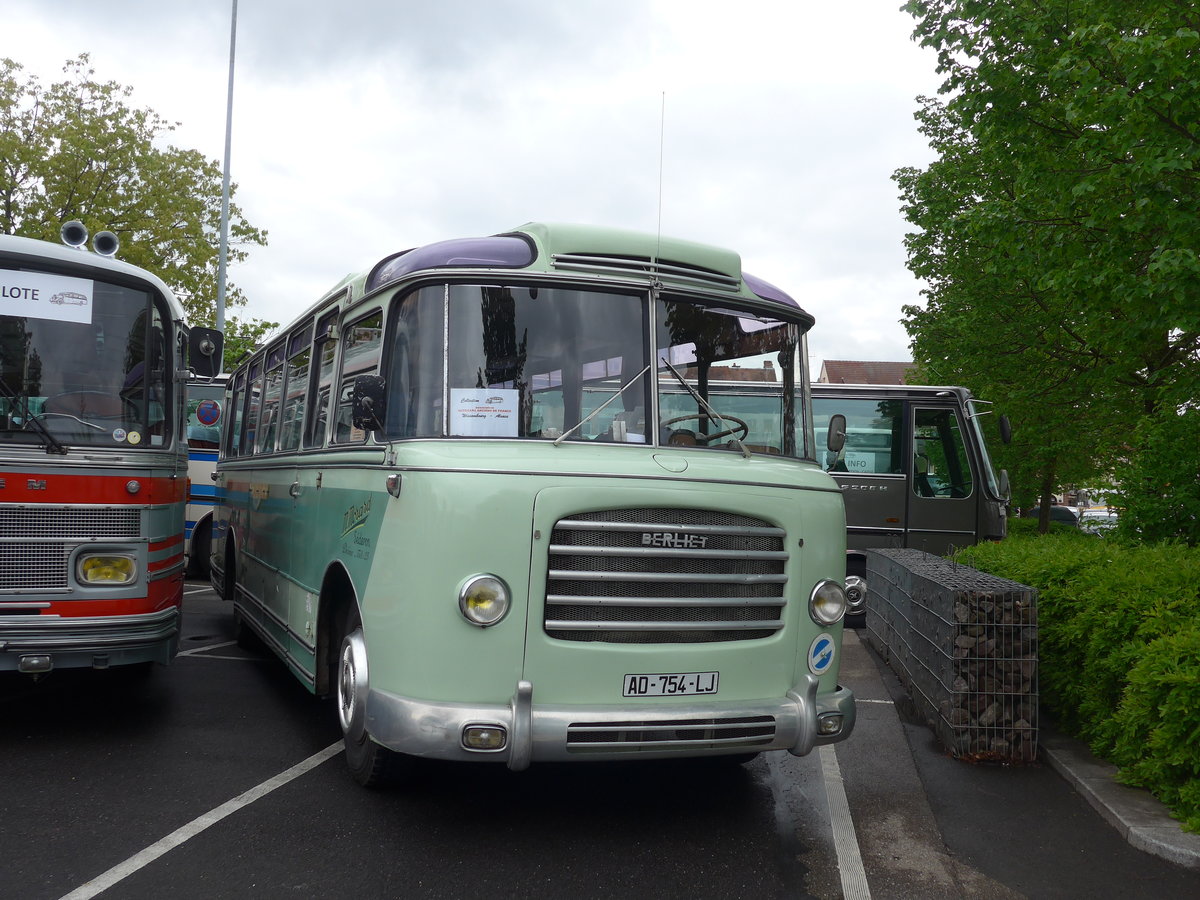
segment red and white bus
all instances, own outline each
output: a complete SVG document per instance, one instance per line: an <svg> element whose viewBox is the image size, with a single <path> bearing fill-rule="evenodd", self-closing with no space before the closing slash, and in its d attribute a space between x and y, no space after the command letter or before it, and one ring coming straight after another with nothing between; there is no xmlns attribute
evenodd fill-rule
<svg viewBox="0 0 1200 900"><path fill-rule="evenodd" d="M207 329L187 329L180 304L160 278L114 258L117 239L105 231L95 236L96 253L86 251L87 231L77 222L63 227L64 245L0 234L0 670L42 675L55 669L168 663L177 651L184 572L184 506L187 492L186 383L188 362L211 375L220 364L220 335Z"/></svg>

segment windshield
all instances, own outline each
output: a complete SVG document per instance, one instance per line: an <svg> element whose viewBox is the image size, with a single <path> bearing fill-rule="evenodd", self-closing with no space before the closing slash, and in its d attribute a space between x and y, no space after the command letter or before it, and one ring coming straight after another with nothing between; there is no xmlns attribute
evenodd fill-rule
<svg viewBox="0 0 1200 900"><path fill-rule="evenodd" d="M743 310L711 307L691 300L660 298L652 305L644 293L550 287L453 285L425 287L401 299L392 309L382 371L388 384L386 433L389 438L446 436L659 445L801 456L805 448L802 385L795 377L802 332L797 324L761 318ZM651 314L656 327L651 340Z"/></svg>
<svg viewBox="0 0 1200 900"><path fill-rule="evenodd" d="M45 275L47 283L72 282L73 291L55 291L48 302L26 304L19 315L0 315L0 441L16 444L160 447L170 439L170 420L166 415L167 353L163 315L148 292L90 280Z"/></svg>
<svg viewBox="0 0 1200 900"><path fill-rule="evenodd" d="M1003 499L997 476L987 448L980 422L980 416L989 414L991 410L978 408L975 399L968 399L967 404L970 427L975 433L980 455L982 459L984 475L990 492L992 496Z"/></svg>

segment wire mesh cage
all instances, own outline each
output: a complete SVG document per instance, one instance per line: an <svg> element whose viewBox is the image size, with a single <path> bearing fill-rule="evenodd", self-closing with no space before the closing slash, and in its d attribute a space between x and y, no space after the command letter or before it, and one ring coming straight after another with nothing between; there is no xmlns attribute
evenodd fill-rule
<svg viewBox="0 0 1200 900"><path fill-rule="evenodd" d="M866 628L869 641L888 663L909 692L919 712L952 756L968 760L1026 763L1036 760L1038 735L1037 612L1034 588L983 573L917 549L868 550Z"/></svg>

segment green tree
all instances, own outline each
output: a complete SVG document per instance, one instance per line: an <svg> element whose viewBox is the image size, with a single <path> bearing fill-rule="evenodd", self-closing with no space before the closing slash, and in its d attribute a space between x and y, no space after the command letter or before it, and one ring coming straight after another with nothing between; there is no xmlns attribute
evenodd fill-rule
<svg viewBox="0 0 1200 900"><path fill-rule="evenodd" d="M158 274L181 299L191 324L214 325L222 177L221 166L196 151L165 145L163 138L176 127L152 110L135 108L127 103L132 88L96 80L86 53L66 63L64 79L45 88L36 76L24 76L22 66L11 59L0 59L0 233L15 234L58 242L62 222L80 219L90 231L111 230L121 238L120 258ZM237 204L230 203L228 260L231 265L246 259L248 246L266 244L266 233L249 224ZM234 349L262 339L277 323L230 318L226 343ZM236 286L228 285L225 305L231 308L244 307L247 299Z"/></svg>
<svg viewBox="0 0 1200 900"><path fill-rule="evenodd" d="M997 456L1013 470L1015 494L1020 497L1102 477L1136 450L1131 438L1141 417L1155 415L1164 396L1195 396L1200 385L1200 230L1194 226L1200 191L1200 13L1192 0L912 0L903 7L917 19L916 38L938 52L942 99L923 98L916 119L939 157L927 168L897 171L905 216L918 230L906 237L910 269L927 283L926 304L904 310L915 358L929 371L968 384L1009 412L1021 438Z"/></svg>

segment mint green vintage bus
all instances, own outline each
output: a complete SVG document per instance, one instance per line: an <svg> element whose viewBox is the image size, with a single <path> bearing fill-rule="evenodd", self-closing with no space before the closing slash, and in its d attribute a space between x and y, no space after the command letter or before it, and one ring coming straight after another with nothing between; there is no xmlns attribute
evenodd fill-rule
<svg viewBox="0 0 1200 900"><path fill-rule="evenodd" d="M230 376L217 480L220 497L210 557L213 586L232 606L239 634L268 645L311 692L335 697L350 771L365 786L402 778L420 758L501 762L518 771L534 762L709 757L738 762L773 749L800 755L849 736L856 716L852 693L839 685L846 535L841 490L816 462L804 336L815 320L782 291L743 272L734 252L678 240L594 227L528 224L503 235L440 242L388 256L365 274L347 278ZM750 423L724 410L708 379L716 369L774 376Z"/></svg>

